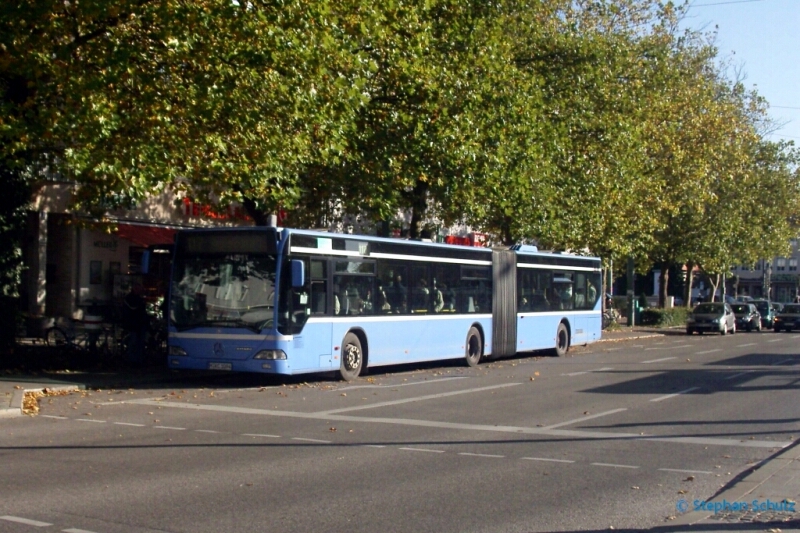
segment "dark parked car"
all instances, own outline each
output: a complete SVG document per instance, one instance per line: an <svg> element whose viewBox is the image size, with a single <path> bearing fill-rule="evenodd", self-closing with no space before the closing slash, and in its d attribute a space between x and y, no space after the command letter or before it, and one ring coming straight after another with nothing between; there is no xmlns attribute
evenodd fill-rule
<svg viewBox="0 0 800 533"><path fill-rule="evenodd" d="M731 305L731 306L736 318L736 325L737 329L749 331L761 331L762 327L761 317L755 305L751 303L739 303Z"/></svg>
<svg viewBox="0 0 800 533"><path fill-rule="evenodd" d="M774 323L774 330L778 332L782 330L790 331L793 329L800 329L800 304L785 304L782 310L775 318Z"/></svg>
<svg viewBox="0 0 800 533"><path fill-rule="evenodd" d="M767 300L755 300L749 303L755 305L761 317L761 321L762 327L773 329L774 324L774 320L776 313L772 303Z"/></svg>
<svg viewBox="0 0 800 533"><path fill-rule="evenodd" d="M723 335L736 332L736 327L735 316L729 304L720 302L718 303L702 303L696 306L687 319L686 328L687 334L691 335L696 331L702 335L705 331L714 332L718 332Z"/></svg>

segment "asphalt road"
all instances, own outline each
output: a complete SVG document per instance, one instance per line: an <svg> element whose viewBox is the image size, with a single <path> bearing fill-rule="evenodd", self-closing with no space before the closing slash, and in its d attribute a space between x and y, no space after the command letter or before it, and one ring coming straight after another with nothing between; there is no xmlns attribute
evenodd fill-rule
<svg viewBox="0 0 800 533"><path fill-rule="evenodd" d="M80 533L152 532L337 531L360 532L499 532L637 530L668 524L679 500L709 499L724 485L800 437L798 334L765 332L718 336L676 335L574 348L566 358L519 356L470 369L458 363L382 369L352 384L317 376L282 381L268 376L227 376L165 388L92 391L42 399L40 416L5 420L0 427L0 532L61 531Z"/></svg>

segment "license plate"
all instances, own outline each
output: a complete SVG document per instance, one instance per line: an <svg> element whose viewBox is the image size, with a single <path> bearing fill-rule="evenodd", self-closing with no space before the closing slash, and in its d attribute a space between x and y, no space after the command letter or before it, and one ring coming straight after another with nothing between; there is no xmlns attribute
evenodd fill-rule
<svg viewBox="0 0 800 533"><path fill-rule="evenodd" d="M218 370L231 371L232 369L232 363L218 363L212 362L210 363L209 364L209 369L212 370Z"/></svg>

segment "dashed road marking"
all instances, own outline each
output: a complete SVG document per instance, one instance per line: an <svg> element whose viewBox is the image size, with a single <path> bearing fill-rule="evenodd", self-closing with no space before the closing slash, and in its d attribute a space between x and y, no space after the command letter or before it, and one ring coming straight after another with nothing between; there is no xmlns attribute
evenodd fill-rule
<svg viewBox="0 0 800 533"><path fill-rule="evenodd" d="M571 464L576 462L572 460L558 459L549 458L531 457L522 457L521 459L525 460L538 461L546 462L567 463Z"/></svg>
<svg viewBox="0 0 800 533"><path fill-rule="evenodd" d="M674 357L668 357L657 359L646 361L642 361L642 364L648 364L665 361L675 359L677 358L673 356Z"/></svg>
<svg viewBox="0 0 800 533"><path fill-rule="evenodd" d="M410 451L422 452L433 453L444 453L444 450L436 450L420 448L404 447L400 447L399 450Z"/></svg>
<svg viewBox="0 0 800 533"><path fill-rule="evenodd" d="M115 425L129 426L136 427L146 427L145 424L130 423L124 422L114 422Z"/></svg>
<svg viewBox="0 0 800 533"><path fill-rule="evenodd" d="M776 339L772 339L765 342L771 343L778 342L779 342L783 339L778 338Z"/></svg>
<svg viewBox="0 0 800 533"><path fill-rule="evenodd" d="M155 429L164 429L168 430L183 431L187 428L177 427L164 426L158 425L154 425L156 426L151 426Z"/></svg>
<svg viewBox="0 0 800 533"><path fill-rule="evenodd" d="M386 445L364 445L364 447L377 448L386 448Z"/></svg>
<svg viewBox="0 0 800 533"><path fill-rule="evenodd" d="M38 527L48 527L54 524L19 517L7 515L3 515L5 516L0 516L0 520L4 520L17 523Z"/></svg>
<svg viewBox="0 0 800 533"><path fill-rule="evenodd" d="M658 402L678 396L698 389L701 387L694 387L675 393L663 396L649 400L652 402Z"/></svg>
<svg viewBox="0 0 800 533"><path fill-rule="evenodd" d="M280 438L280 436L278 435L264 434L252 434L248 433L246 434L242 434L242 436L253 437L276 438ZM318 441L321 442L330 442L328 441ZM298 440L300 439L296 439L294 440Z"/></svg>
<svg viewBox="0 0 800 533"><path fill-rule="evenodd" d="M316 443L331 444L332 442L333 441L317 439L309 438L295 437L290 438L297 441L312 442Z"/></svg>
<svg viewBox="0 0 800 533"><path fill-rule="evenodd" d="M196 432L214 434L219 434L223 432L214 430L199 429L195 429L194 431Z"/></svg>
<svg viewBox="0 0 800 533"><path fill-rule="evenodd" d="M62 530L65 533L95 533L95 532L87 530L74 528L70 528Z"/></svg>
<svg viewBox="0 0 800 533"><path fill-rule="evenodd" d="M573 424L587 420L593 419L617 413L628 410L626 408L620 408L611 410L604 412L586 416L571 420L556 424L546 426L542 429L552 429L569 425Z"/></svg>
<svg viewBox="0 0 800 533"><path fill-rule="evenodd" d="M614 464L606 463L591 463L591 465L595 466L610 467L619 468L636 469L640 468L639 466L629 465Z"/></svg>
<svg viewBox="0 0 800 533"><path fill-rule="evenodd" d="M601 368L593 370L582 371L564 374L561 375L564 376L574 376L587 374L589 373L600 372L604 371L613 370L613 368L609 367L603 367L605 368Z"/></svg>
<svg viewBox="0 0 800 533"><path fill-rule="evenodd" d="M456 376L452 377L448 377L439 379L408 383L389 385L358 385L333 389L331 389L331 392L351 390L371 388L381 388L410 386L428 384L432 383L465 379L470 379L466 376Z"/></svg>
<svg viewBox="0 0 800 533"><path fill-rule="evenodd" d="M516 386L522 384L517 382L477 388L428 395L370 404L323 411L312 413L316 416L333 414L358 410L370 409L426 400L442 398L464 394L480 392Z"/></svg>
<svg viewBox="0 0 800 533"><path fill-rule="evenodd" d="M463 452L459 452L458 455L465 456L477 457L492 458L503 458L506 456L502 455L487 454L475 453Z"/></svg>
<svg viewBox="0 0 800 533"><path fill-rule="evenodd" d="M736 346L738 347L743 347L756 346L756 343L744 343L746 344L740 344Z"/></svg>
<svg viewBox="0 0 800 533"><path fill-rule="evenodd" d="M61 419L69 419L68 417L52 415L39 415L44 418Z"/></svg>
<svg viewBox="0 0 800 533"><path fill-rule="evenodd" d="M658 471L693 474L712 474L714 473L709 471L693 470L675 469L667 468L659 468Z"/></svg>
<svg viewBox="0 0 800 533"><path fill-rule="evenodd" d="M77 418L76 421L86 422L99 423L106 423L106 421L104 420L87 419L81 418Z"/></svg>
<svg viewBox="0 0 800 533"><path fill-rule="evenodd" d="M723 379L725 380L731 380L742 376L752 372L753 371L748 370L748 371L741 372L727 377Z"/></svg>

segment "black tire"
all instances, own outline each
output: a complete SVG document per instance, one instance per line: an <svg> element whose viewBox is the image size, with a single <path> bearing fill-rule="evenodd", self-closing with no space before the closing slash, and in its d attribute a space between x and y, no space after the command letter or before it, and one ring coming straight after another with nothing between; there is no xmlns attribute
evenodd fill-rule
<svg viewBox="0 0 800 533"><path fill-rule="evenodd" d="M728 334L728 329L726 324L724 324L722 329L720 332L721 336L722 334L723 336Z"/></svg>
<svg viewBox="0 0 800 533"><path fill-rule="evenodd" d="M753 328L752 322L748 322L748 324L746 329L749 333L750 332L754 329Z"/></svg>
<svg viewBox="0 0 800 533"><path fill-rule="evenodd" d="M774 326L774 330L775 332L779 332L781 331L781 327L777 325Z"/></svg>
<svg viewBox="0 0 800 533"><path fill-rule="evenodd" d="M692 329L687 329L686 332L687 335L693 335L693 333L694 333Z"/></svg>
<svg viewBox="0 0 800 533"><path fill-rule="evenodd" d="M556 345L554 349L554 354L558 357L562 357L566 355L569 349L569 333L565 324L564 323L560 323L557 329L556 336Z"/></svg>
<svg viewBox="0 0 800 533"><path fill-rule="evenodd" d="M348 333L345 337L342 343L341 354L341 360L339 372L342 379L346 381L354 381L360 374L364 363L363 353L360 340L354 333Z"/></svg>
<svg viewBox="0 0 800 533"><path fill-rule="evenodd" d="M468 366L473 367L477 367L480 363L483 353L483 342L479 331L476 327L471 327L467 334L465 348L465 359Z"/></svg>
<svg viewBox="0 0 800 533"><path fill-rule="evenodd" d="M52 327L45 331L45 339L48 346L58 347L62 347L68 344L67 336L65 332L58 327Z"/></svg>

